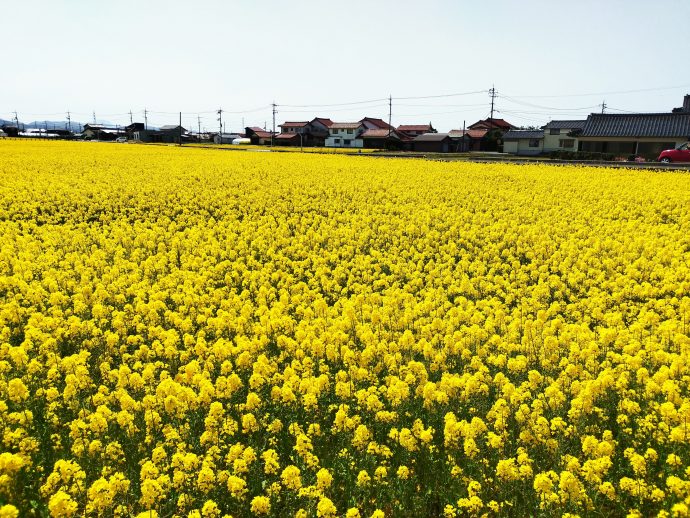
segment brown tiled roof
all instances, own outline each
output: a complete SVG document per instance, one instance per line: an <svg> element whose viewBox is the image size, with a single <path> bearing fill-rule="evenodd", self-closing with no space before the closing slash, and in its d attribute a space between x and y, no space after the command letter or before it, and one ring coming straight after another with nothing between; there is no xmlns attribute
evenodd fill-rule
<svg viewBox="0 0 690 518"><path fill-rule="evenodd" d="M492 118L486 118L488 119L481 120L469 126L471 130L472 129L477 126L479 127L498 128L507 130L515 128L514 126L503 119Z"/></svg>
<svg viewBox="0 0 690 518"><path fill-rule="evenodd" d="M400 138L398 133L394 130L384 129L368 129L360 135L360 138L388 138L390 134L391 138Z"/></svg>
<svg viewBox="0 0 690 518"><path fill-rule="evenodd" d="M256 136L257 136L260 138L270 138L271 136L271 132L262 130L255 130L254 132Z"/></svg>
<svg viewBox="0 0 690 518"><path fill-rule="evenodd" d="M330 128L333 129L356 129L362 126L362 122L342 122L340 123L336 122L331 124Z"/></svg>
<svg viewBox="0 0 690 518"><path fill-rule="evenodd" d="M364 117L360 122L368 121L369 122L381 129L385 129L392 128L390 125L381 119L377 118Z"/></svg>
<svg viewBox="0 0 690 518"><path fill-rule="evenodd" d="M318 118L313 119L313 121L318 121L322 123L324 125L328 127L330 127L333 123L333 121L331 119L327 118L322 118L316 117Z"/></svg>
<svg viewBox="0 0 690 518"><path fill-rule="evenodd" d="M250 129L255 132L264 132L265 130L263 128L259 127L251 127L248 129Z"/></svg>
<svg viewBox="0 0 690 518"><path fill-rule="evenodd" d="M426 124L423 125L401 125L397 127L398 132L399 131L421 131L426 132L430 131L432 125Z"/></svg>
<svg viewBox="0 0 690 518"><path fill-rule="evenodd" d="M310 123L306 121L304 122L285 122L282 124L278 126L282 127L303 127Z"/></svg>
<svg viewBox="0 0 690 518"><path fill-rule="evenodd" d="M287 140L299 137L299 133L281 133L273 137L276 139ZM270 138L270 133L269 136Z"/></svg>
<svg viewBox="0 0 690 518"><path fill-rule="evenodd" d="M484 137L488 133L488 129L471 129L464 132L468 137L476 139L480 139ZM451 130L449 133L450 136L454 138L459 138L463 136L463 130Z"/></svg>

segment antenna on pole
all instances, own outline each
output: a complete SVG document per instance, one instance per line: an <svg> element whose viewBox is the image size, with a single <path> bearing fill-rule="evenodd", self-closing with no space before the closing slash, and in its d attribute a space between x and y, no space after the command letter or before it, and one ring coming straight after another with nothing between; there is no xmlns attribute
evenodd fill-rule
<svg viewBox="0 0 690 518"><path fill-rule="evenodd" d="M71 115L69 111L67 111L68 130L71 134Z"/></svg>
<svg viewBox="0 0 690 518"><path fill-rule="evenodd" d="M489 93L491 97L491 103L490 120L491 124L493 124L494 114L494 102L496 95L496 91L494 85L492 85L492 87L489 91Z"/></svg>
<svg viewBox="0 0 690 518"><path fill-rule="evenodd" d="M391 136L391 132L392 126L391 127L392 115L392 95L389 95L389 115L388 122L389 126L388 131L388 140L390 141Z"/></svg>
<svg viewBox="0 0 690 518"><path fill-rule="evenodd" d="M220 107L217 111L218 116L219 128L219 133L218 138L219 136L219 144L222 144L222 132L223 134L222 127L223 129L222 120L222 113L223 111Z"/></svg>
<svg viewBox="0 0 690 518"><path fill-rule="evenodd" d="M143 112L144 114L145 126L145 130L147 130L148 129L147 124L147 114L148 112L146 108L145 108Z"/></svg>
<svg viewBox="0 0 690 518"><path fill-rule="evenodd" d="M272 104L272 118L273 122L272 122L271 143L271 147L273 147L274 136L275 132L275 125L276 109L277 105L274 101Z"/></svg>

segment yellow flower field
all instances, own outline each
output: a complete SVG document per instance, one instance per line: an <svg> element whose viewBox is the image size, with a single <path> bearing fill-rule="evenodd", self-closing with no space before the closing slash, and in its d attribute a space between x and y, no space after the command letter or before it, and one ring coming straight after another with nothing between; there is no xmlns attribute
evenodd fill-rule
<svg viewBox="0 0 690 518"><path fill-rule="evenodd" d="M55 516L223 517L260 516L376 517L407 516L688 516L690 501L690 175L677 173L527 165L448 163L319 155L246 153L154 146L0 141L0 517Z"/></svg>

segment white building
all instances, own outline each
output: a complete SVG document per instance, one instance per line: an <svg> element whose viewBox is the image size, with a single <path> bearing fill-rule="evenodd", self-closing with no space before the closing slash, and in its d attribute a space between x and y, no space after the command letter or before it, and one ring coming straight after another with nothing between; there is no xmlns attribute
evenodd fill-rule
<svg viewBox="0 0 690 518"><path fill-rule="evenodd" d="M553 120L543 127L544 131L544 137L543 148L544 152L559 151L578 151L578 139L573 134L573 132L580 132L585 126L586 120Z"/></svg>
<svg viewBox="0 0 690 518"><path fill-rule="evenodd" d="M329 134L325 142L326 147L362 148L365 145L363 139L359 138L366 128L362 122L342 123L335 122L329 128Z"/></svg>
<svg viewBox="0 0 690 518"><path fill-rule="evenodd" d="M503 134L502 138L504 142L503 147L503 152L518 155L538 155L542 153L544 148L544 131L540 130L536 131L530 130L511 130Z"/></svg>

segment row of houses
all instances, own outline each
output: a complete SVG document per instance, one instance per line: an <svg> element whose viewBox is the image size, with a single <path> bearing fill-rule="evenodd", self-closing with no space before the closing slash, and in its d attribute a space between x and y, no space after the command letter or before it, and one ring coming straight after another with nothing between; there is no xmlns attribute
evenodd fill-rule
<svg viewBox="0 0 690 518"><path fill-rule="evenodd" d="M119 138L149 143L163 143L214 142L218 144L239 144L341 148L364 148L435 152L495 151L499 149L502 132L511 131L515 127L503 119L487 119L478 121L467 128L452 130L447 133L439 133L431 123L425 124L392 126L380 118L366 117L354 122L335 122L329 118L317 117L309 121L287 121L279 125L280 131L275 133L260 127L245 127L243 133L191 133L181 125L171 125L149 130L144 123L135 122L127 126L111 126L99 124L85 124L82 132L78 136L63 130L56 130L52 135L40 129L28 134L10 131L9 136L77 138L100 141L113 141Z"/></svg>
<svg viewBox="0 0 690 518"><path fill-rule="evenodd" d="M318 117L310 121L285 122L279 126L281 131L274 135L261 128L246 128L246 136L254 144L267 144L271 141L283 146L321 146L331 148L368 148L405 150L425 152L436 152L498 150L501 133L514 129L513 125L502 119L487 119L479 121L462 130L452 130L447 133L439 133L431 124L393 126L379 118L365 117L359 121L349 122L335 122L328 118Z"/></svg>
<svg viewBox="0 0 690 518"><path fill-rule="evenodd" d="M573 151L611 154L620 157L639 156L647 158L656 158L662 150L674 148L690 140L690 95L684 95L683 106L666 113L591 114L584 120L557 120L551 121L539 130L511 130L503 134L503 152L519 155L536 155L558 151Z"/></svg>

